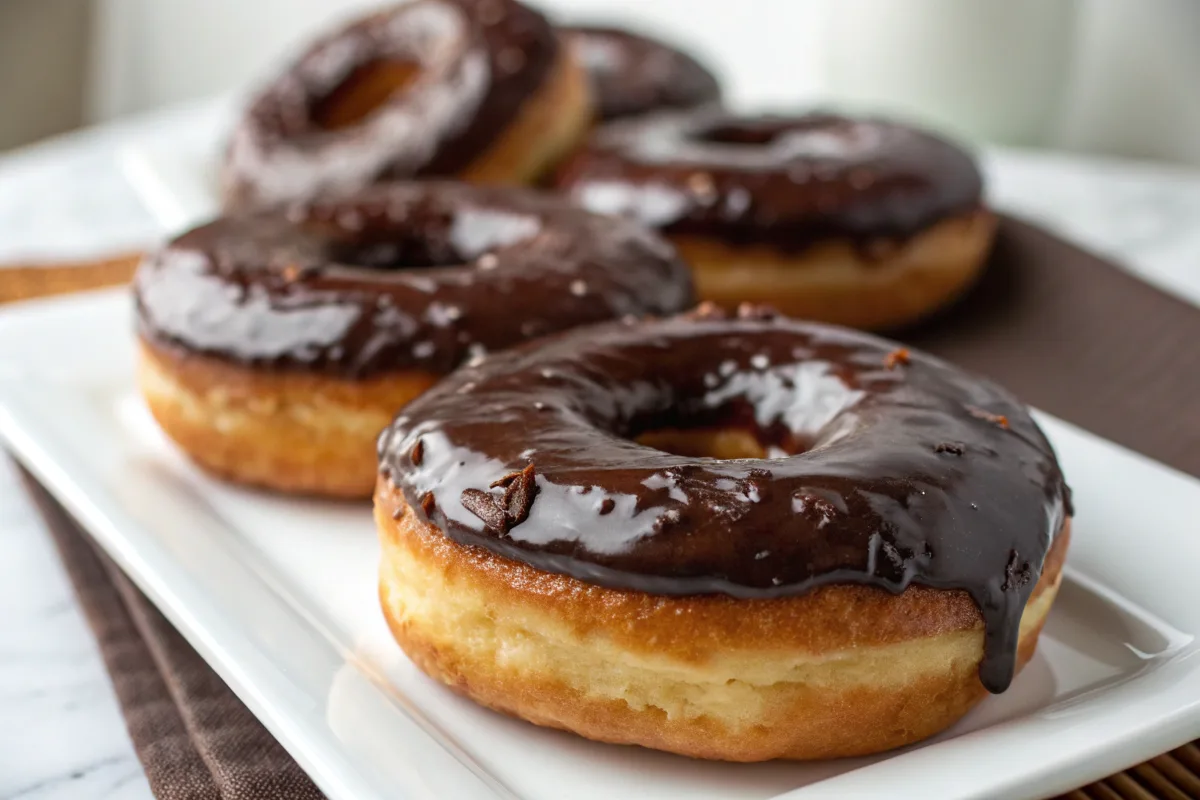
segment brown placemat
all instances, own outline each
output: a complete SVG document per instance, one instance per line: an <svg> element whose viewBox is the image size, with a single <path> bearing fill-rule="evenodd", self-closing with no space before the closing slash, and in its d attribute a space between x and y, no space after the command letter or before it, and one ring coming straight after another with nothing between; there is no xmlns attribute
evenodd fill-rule
<svg viewBox="0 0 1200 800"><path fill-rule="evenodd" d="M1199 477L1200 471L1200 310L1137 280L1119 268L1024 222L1003 220L995 252L981 283L955 308L901 338L997 380L1034 405ZM33 492L55 536L85 612L95 632L135 744L157 798L253 799L319 797L280 787L301 786L299 769L231 692L122 574L95 552L75 523L36 485ZM1072 800L1200 800L1200 746L1197 741L1063 796ZM55 293L126 280L137 259L128 259L122 266L64 267L51 280L37 275L30 280L53 286ZM14 290L5 283L30 271L0 270L0 301L30 294L30 283Z"/></svg>
<svg viewBox="0 0 1200 800"><path fill-rule="evenodd" d="M914 345L996 380L1030 404L1200 478L1200 309L1147 284L1126 271L1035 226L1009 218L1002 220L995 250L981 281L959 304L929 324L900 336Z"/></svg>
<svg viewBox="0 0 1200 800"><path fill-rule="evenodd" d="M86 618L96 638L133 743L155 797L166 800L319 800L323 797L303 771L197 653L35 479L22 469L22 480L50 530Z"/></svg>
<svg viewBox="0 0 1200 800"><path fill-rule="evenodd" d="M0 303L57 295L122 284L130 280L140 258L139 254L124 254L105 259L72 263L0 265Z"/></svg>

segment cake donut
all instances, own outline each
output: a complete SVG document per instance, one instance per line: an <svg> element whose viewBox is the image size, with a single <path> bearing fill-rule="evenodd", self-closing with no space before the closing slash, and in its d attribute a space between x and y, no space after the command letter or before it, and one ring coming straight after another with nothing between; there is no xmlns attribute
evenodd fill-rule
<svg viewBox="0 0 1200 800"><path fill-rule="evenodd" d="M692 56L657 40L623 29L595 26L579 26L560 29L590 77L595 115L601 122L670 108L688 108L719 101L721 97L720 85L714 75Z"/></svg>
<svg viewBox="0 0 1200 800"><path fill-rule="evenodd" d="M574 201L596 212L629 214L667 234L693 268L699 296L731 309L741 302L768 302L789 315L867 329L887 329L910 323L949 303L969 286L983 267L995 227L994 215L983 205L981 175L969 154L928 133L894 123L821 114L793 117L738 117L714 107L687 112L667 112L605 126L560 170L556 185Z"/></svg>
<svg viewBox="0 0 1200 800"><path fill-rule="evenodd" d="M732 318L710 308L698 314L582 328L494 355L459 371L407 407L381 438L376 518L383 546L380 586L383 611L399 644L422 670L486 707L605 742L635 744L701 758L746 761L863 755L912 743L948 727L988 692L1002 692L1031 655L1059 584L1069 536L1070 495L1051 447L1024 407L1002 389L924 354L848 329L780 318L752 307Z"/></svg>
<svg viewBox="0 0 1200 800"><path fill-rule="evenodd" d="M418 0L369 15L317 41L253 99L235 130L225 158L223 180L226 206L268 204L308 198L325 191L349 191L380 179L443 176L484 183L515 184L532 182L584 137L591 119L588 79L570 48L563 46L544 16L513 0Z"/></svg>
<svg viewBox="0 0 1200 800"><path fill-rule="evenodd" d="M631 221L594 215L528 189L429 182L374 185L351 195L226 216L180 236L142 262L133 283L141 354L139 382L149 408L166 433L202 467L233 480L283 491L345 497L370 497L376 479L375 438L402 406L460 364L491 350L577 325L631 315L672 313L692 305L689 273L666 242Z"/></svg>

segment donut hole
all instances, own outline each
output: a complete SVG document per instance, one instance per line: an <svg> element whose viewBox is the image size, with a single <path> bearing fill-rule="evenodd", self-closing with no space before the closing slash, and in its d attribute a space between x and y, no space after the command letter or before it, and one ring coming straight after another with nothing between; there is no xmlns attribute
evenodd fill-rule
<svg viewBox="0 0 1200 800"><path fill-rule="evenodd" d="M706 143L751 146L766 146L772 144L785 130L776 124L756 124L751 122L742 124L719 124L701 132L696 138L700 141Z"/></svg>
<svg viewBox="0 0 1200 800"><path fill-rule="evenodd" d="M535 216L485 208L468 208L452 212L415 206L406 208L397 215L368 205L339 214L316 213L308 222L327 236L326 255L331 262L376 270L426 269L472 265L484 269L496 267L498 253L536 237L542 230L541 222Z"/></svg>
<svg viewBox="0 0 1200 800"><path fill-rule="evenodd" d="M375 270L405 270L442 268L462 265L467 260L449 240L432 237L403 237L392 235L378 238L365 237L352 241L334 242L329 246L329 261Z"/></svg>
<svg viewBox="0 0 1200 800"><path fill-rule="evenodd" d="M421 65L413 61L398 59L376 59L357 66L331 91L313 103L312 117L316 125L327 130L337 130L351 127L363 121L392 97L412 84L422 71Z"/></svg>
<svg viewBox="0 0 1200 800"><path fill-rule="evenodd" d="M764 459L783 457L799 454L810 448L811 442L780 424L764 427L756 423L751 405L742 402L715 409L677 411L672 418L643 420L629 437L639 444L678 456L727 460Z"/></svg>
<svg viewBox="0 0 1200 800"><path fill-rule="evenodd" d="M692 429L665 428L641 433L634 439L637 443L675 455L698 458L711 458L723 460L746 459L764 459L769 457L769 450L750 430L734 428Z"/></svg>

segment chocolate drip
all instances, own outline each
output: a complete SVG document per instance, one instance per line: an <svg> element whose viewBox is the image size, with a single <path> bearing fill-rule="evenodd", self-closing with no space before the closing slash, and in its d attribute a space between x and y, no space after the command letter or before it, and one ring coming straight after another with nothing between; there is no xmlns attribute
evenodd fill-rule
<svg viewBox="0 0 1200 800"><path fill-rule="evenodd" d="M717 107L682 113L666 112L606 126L560 172L556 185L580 205L600 213L628 214L671 235L708 237L738 245L766 244L785 250L799 250L821 239L846 237L859 241L909 237L948 217L974 210L981 204L982 178L968 153L928 133L892 123L819 114L794 117L737 117Z"/></svg>
<svg viewBox="0 0 1200 800"><path fill-rule="evenodd" d="M723 593L743 599L796 595L827 584L855 582L899 593L911 584L967 591L979 607L986 629L981 681L992 692L1004 691L1013 676L1020 619L1050 545L1068 513L1067 491L1053 451L1025 408L1005 391L922 353L906 350L902 361L891 342L851 331L790 320L691 316L634 324L614 323L583 329L501 353L455 373L407 408L380 440L381 462L411 505L456 541L599 585L667 595ZM732 426L748 428L779 457L729 460L674 455L632 441L643 430ZM506 496L493 484L517 473L534 475L521 522L500 514ZM408 455L419 439L423 457L417 465Z"/></svg>
<svg viewBox="0 0 1200 800"><path fill-rule="evenodd" d="M543 15L513 0L417 0L363 18L315 42L302 56L255 97L235 131L225 163L226 199L234 206L283 202L311 197L326 190L349 191L381 179L453 175L485 152L499 133L516 118L524 102L544 85L559 56L557 37ZM380 64L408 64L412 75L407 84L353 124L331 128L324 124L329 97L365 70Z"/></svg>
<svg viewBox="0 0 1200 800"><path fill-rule="evenodd" d="M448 183L377 184L353 196L225 217L183 235L144 261L135 279L139 332L149 342L242 363L277 366L357 378L407 369L443 373L484 352L578 325L625 316L677 312L692 303L690 276L669 245L633 222L565 207L557 198L528 190L477 187Z"/></svg>
<svg viewBox="0 0 1200 800"><path fill-rule="evenodd" d="M599 119L605 121L671 108L689 108L720 100L721 89L714 75L691 56L654 39L625 30L611 27L583 26L561 29L588 72L594 94L594 101Z"/></svg>

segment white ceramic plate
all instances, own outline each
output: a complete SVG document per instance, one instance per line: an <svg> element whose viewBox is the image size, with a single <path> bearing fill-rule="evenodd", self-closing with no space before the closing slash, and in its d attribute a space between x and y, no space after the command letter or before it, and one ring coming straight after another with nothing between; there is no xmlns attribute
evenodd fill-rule
<svg viewBox="0 0 1200 800"><path fill-rule="evenodd" d="M182 459L158 432L134 391L131 307L123 293L106 292L29 304L0 314L0 436L101 543L334 800L457 798L700 798L1027 797L1052 794L1130 765L1200 735L1200 662L1194 637L1200 630L1200 581L1195 580L1200 483L1054 419L1042 417L1076 493L1078 511L1067 577L1035 658L1006 695L989 698L953 729L931 742L881 757L824 763L737 765L705 763L635 748L598 744L501 717L455 696L417 671L390 639L375 598L377 546L367 505L301 501L236 489L206 478Z"/></svg>

